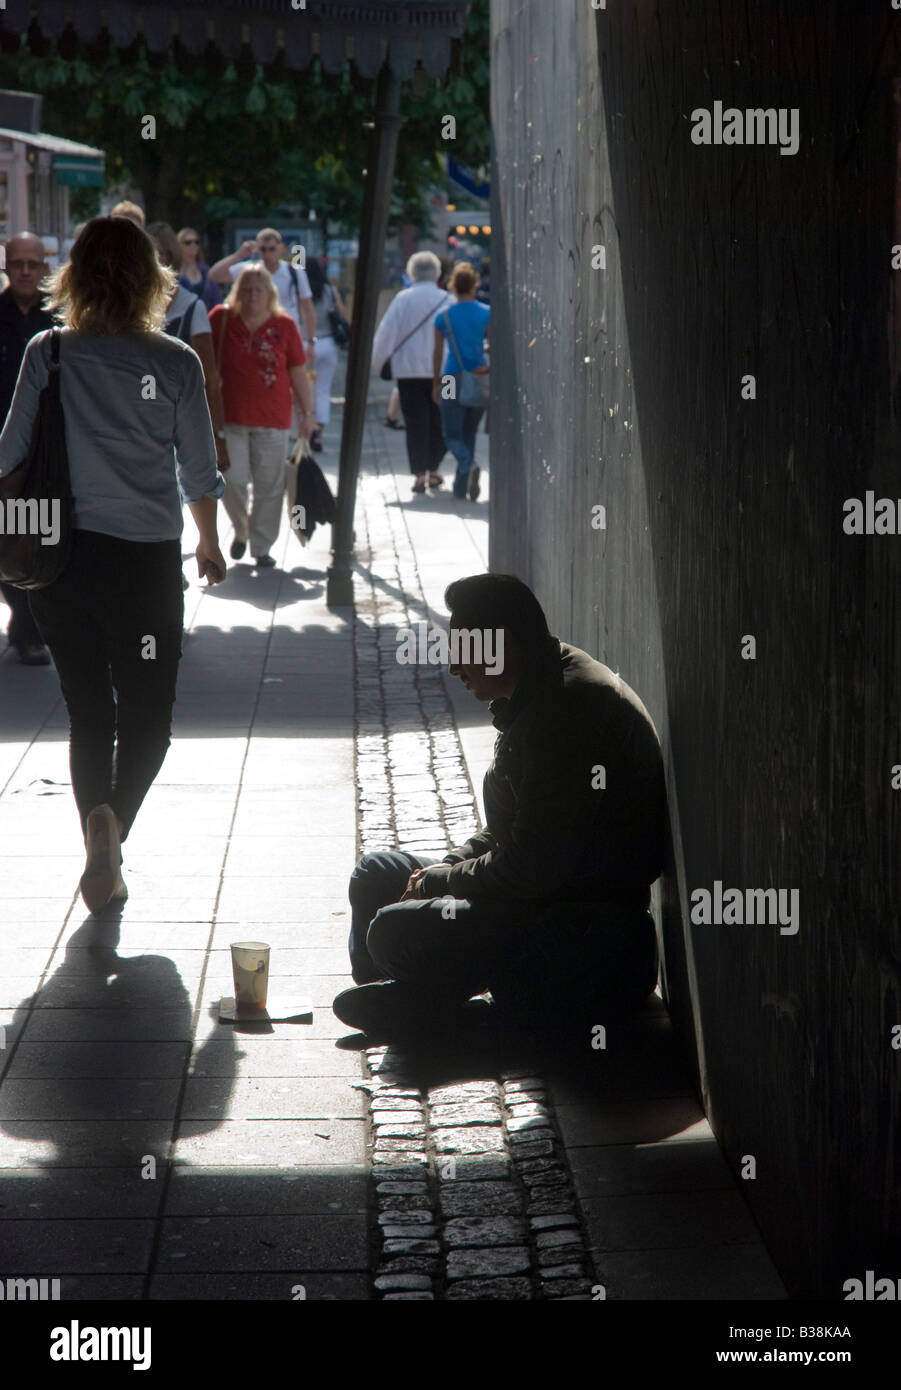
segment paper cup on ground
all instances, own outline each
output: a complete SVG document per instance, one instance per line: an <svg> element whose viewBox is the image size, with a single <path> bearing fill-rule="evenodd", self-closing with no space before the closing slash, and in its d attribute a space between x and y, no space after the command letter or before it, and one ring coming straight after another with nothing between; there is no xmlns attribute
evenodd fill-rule
<svg viewBox="0 0 901 1390"><path fill-rule="evenodd" d="M236 1006L249 1006L264 1010L267 1003L270 947L266 943L245 941L231 944L231 952Z"/></svg>

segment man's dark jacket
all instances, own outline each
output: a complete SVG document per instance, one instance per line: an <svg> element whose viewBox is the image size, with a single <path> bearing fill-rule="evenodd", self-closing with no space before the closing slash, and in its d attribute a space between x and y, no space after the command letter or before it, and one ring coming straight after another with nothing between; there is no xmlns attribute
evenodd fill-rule
<svg viewBox="0 0 901 1390"><path fill-rule="evenodd" d="M493 701L490 710L499 734L484 785L486 829L446 857L455 867L426 870L419 892L424 897L445 895L472 900L525 900L536 905L560 901L617 902L643 908L649 904L649 886L661 873L665 816L665 785L659 740L649 715L639 698L619 676L581 650L552 638L521 680L511 700Z"/></svg>
<svg viewBox="0 0 901 1390"><path fill-rule="evenodd" d="M24 315L13 300L11 288L7 287L0 295L0 429L7 418L26 347L31 338L54 325L53 315L42 306L43 301L39 301Z"/></svg>

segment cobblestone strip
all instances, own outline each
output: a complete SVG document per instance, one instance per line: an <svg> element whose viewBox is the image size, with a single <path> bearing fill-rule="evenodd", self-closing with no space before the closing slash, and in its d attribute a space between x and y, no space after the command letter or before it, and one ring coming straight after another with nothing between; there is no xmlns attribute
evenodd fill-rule
<svg viewBox="0 0 901 1390"><path fill-rule="evenodd" d="M396 1049L367 1048L372 1142L372 1178L378 1255L374 1278L375 1294L389 1301L589 1299L592 1280L563 1149L549 1113L543 1080L522 1070L430 1089L426 1094L414 1085ZM392 846L437 857L478 829L475 801L439 667L398 665L396 631L428 619L420 580L399 507L388 507L387 489L397 492L386 465L381 482L365 481L358 507L361 571L356 578L356 767L360 853Z"/></svg>

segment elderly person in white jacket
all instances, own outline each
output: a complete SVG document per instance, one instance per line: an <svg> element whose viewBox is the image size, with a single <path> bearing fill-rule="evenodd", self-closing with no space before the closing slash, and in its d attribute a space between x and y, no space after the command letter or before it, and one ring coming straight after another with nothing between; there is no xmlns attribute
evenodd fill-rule
<svg viewBox="0 0 901 1390"><path fill-rule="evenodd" d="M454 302L452 296L437 287L442 265L432 252L419 252L410 257L405 270L414 283L392 300L376 332L373 343L372 366L377 371L389 357L393 375L397 382L406 426L406 443L410 471L414 476L413 493L424 493L427 486L439 488L443 481L437 469L446 452L438 406L432 401L432 363L435 315Z"/></svg>

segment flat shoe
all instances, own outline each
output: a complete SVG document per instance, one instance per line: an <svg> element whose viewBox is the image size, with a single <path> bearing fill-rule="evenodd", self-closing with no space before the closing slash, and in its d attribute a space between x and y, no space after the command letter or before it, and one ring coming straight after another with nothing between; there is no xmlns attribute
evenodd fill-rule
<svg viewBox="0 0 901 1390"><path fill-rule="evenodd" d="M87 854L85 869L80 882L80 889L83 900L90 911L96 913L102 910L123 884L121 879L120 840L114 812L108 804L104 804L90 811L87 820L85 837Z"/></svg>
<svg viewBox="0 0 901 1390"><path fill-rule="evenodd" d="M442 476L436 473L432 473L429 477L428 482L428 487L436 489L444 485L444 480Z"/></svg>
<svg viewBox="0 0 901 1390"><path fill-rule="evenodd" d="M426 486L425 482L414 482L412 488L412 492L418 494L425 493L426 489Z"/></svg>

